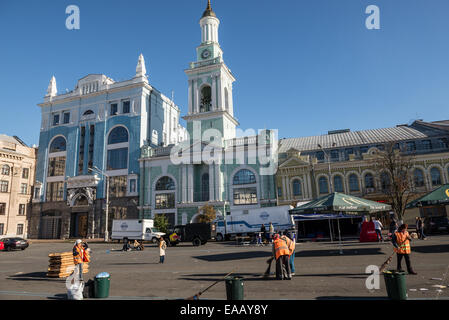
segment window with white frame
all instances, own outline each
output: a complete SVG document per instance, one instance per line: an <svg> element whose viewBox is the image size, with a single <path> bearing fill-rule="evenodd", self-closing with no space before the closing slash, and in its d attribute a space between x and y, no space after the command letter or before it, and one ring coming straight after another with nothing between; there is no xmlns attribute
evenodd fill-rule
<svg viewBox="0 0 449 320"><path fill-rule="evenodd" d="M24 204L19 204L19 210L18 215L25 215L26 211L26 205Z"/></svg>

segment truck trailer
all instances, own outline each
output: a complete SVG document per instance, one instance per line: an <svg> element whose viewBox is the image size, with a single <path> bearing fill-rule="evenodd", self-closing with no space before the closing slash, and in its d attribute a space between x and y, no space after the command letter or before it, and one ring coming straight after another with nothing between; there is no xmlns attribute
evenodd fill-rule
<svg viewBox="0 0 449 320"><path fill-rule="evenodd" d="M267 232L269 232L269 225L271 221L274 228L275 232L280 232L293 229L295 224L293 219L289 212L294 207L286 205L288 206L279 206L242 210L231 210L230 214L227 214L225 219L215 220L216 226L216 241L222 241L237 236L253 236L260 232L262 224L265 226Z"/></svg>

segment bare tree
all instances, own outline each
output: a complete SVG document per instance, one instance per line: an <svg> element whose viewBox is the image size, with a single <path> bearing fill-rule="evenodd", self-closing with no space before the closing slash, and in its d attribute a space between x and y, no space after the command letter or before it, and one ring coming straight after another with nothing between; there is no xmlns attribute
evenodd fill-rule
<svg viewBox="0 0 449 320"><path fill-rule="evenodd" d="M400 221L402 221L405 213L406 205L413 197L412 186L413 188L412 172L415 156L413 151L408 151L404 149L399 149L399 142L390 142L384 144L384 150L380 150L376 152L376 156L373 161L376 169L377 176L380 180L381 188L381 192L385 194L388 197L396 218Z"/></svg>

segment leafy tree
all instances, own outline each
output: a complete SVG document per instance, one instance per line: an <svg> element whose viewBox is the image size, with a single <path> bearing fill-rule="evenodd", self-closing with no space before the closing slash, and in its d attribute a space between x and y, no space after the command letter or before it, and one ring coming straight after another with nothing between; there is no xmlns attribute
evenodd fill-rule
<svg viewBox="0 0 449 320"><path fill-rule="evenodd" d="M200 215L198 218L199 223L209 223L213 221L216 217L216 213L215 209L212 205L206 204L204 206L199 208L199 211Z"/></svg>
<svg viewBox="0 0 449 320"><path fill-rule="evenodd" d="M154 220L154 225L159 231L164 233L168 233L168 229L169 223L167 217L163 214L156 214Z"/></svg>

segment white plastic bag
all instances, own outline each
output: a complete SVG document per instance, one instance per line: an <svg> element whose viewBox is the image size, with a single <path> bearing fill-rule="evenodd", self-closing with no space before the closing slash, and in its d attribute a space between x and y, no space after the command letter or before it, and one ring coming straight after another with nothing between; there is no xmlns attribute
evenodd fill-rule
<svg viewBox="0 0 449 320"><path fill-rule="evenodd" d="M67 296L68 300L83 300L84 281L80 280L79 279L79 272L78 268L75 268L74 272L67 278L66 282L67 292Z"/></svg>

